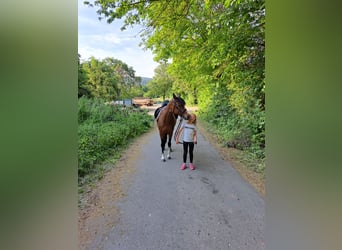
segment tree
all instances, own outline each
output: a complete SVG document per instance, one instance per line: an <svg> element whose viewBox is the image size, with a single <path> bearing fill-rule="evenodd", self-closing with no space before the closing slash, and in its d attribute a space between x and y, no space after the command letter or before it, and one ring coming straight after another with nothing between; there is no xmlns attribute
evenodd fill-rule
<svg viewBox="0 0 342 250"><path fill-rule="evenodd" d="M173 82L173 80L171 76L167 73L167 69L169 65L169 64L165 63L161 63L155 70L155 75L153 79L147 83L148 90L147 95L151 97L155 97L162 96L162 97L164 101L168 95L169 96L171 93Z"/></svg>
<svg viewBox="0 0 342 250"><path fill-rule="evenodd" d="M108 57L102 60L95 59L93 56L89 60L82 63L79 72L79 82L82 81L82 88L87 89L90 97L102 98L108 101L127 98L131 98L137 94L141 92L141 88L140 84L141 78L135 76L135 71L125 63L117 59ZM86 74L86 78L82 78L80 72L84 72Z"/></svg>
<svg viewBox="0 0 342 250"><path fill-rule="evenodd" d="M265 125L265 46L264 40L265 22L265 0L259 0L219 0L206 1L196 0L182 1L172 0L168 1L156 0L152 1L144 0L110 0L106 1L96 0L92 5L98 7L97 12L101 18L106 18L109 23L118 18L125 18L123 29L129 25L142 24L146 27L142 32L142 44L147 48L152 50L157 61L164 62L169 61L168 73L174 80L173 89L183 91L188 97L194 96L204 117L212 118L215 126L225 132L224 139L240 141L243 148L263 148L265 143L264 139Z"/></svg>
<svg viewBox="0 0 342 250"><path fill-rule="evenodd" d="M116 73L117 79L117 97L122 99L127 98L131 98L132 96L130 92L133 87L134 86L138 84L139 78L135 78L135 72L132 67L130 67L125 63L120 60L112 58L107 57L102 61L112 69L112 71Z"/></svg>
<svg viewBox="0 0 342 250"><path fill-rule="evenodd" d="M119 91L118 84L118 75L109 65L102 61L98 60L93 57L91 57L89 61L83 63L83 68L86 73L88 77L86 85L90 91L92 97L102 98L106 100L111 100L116 99L117 95Z"/></svg>
<svg viewBox="0 0 342 250"><path fill-rule="evenodd" d="M82 97L83 96L90 96L90 92L86 87L85 85L87 80L87 76L85 72L82 68L82 64L80 62L81 55L79 53L78 55L78 98Z"/></svg>

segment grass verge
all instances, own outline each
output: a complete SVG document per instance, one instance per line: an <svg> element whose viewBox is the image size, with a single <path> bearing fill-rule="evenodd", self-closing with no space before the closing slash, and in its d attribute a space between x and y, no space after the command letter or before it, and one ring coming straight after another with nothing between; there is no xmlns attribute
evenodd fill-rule
<svg viewBox="0 0 342 250"><path fill-rule="evenodd" d="M197 125L198 128L205 137L219 152L223 159L229 162L240 174L240 175L256 189L262 197L265 197L266 190L265 189L265 164L264 160L256 159L251 153L233 148L228 148L222 143L212 127L205 121L199 118Z"/></svg>

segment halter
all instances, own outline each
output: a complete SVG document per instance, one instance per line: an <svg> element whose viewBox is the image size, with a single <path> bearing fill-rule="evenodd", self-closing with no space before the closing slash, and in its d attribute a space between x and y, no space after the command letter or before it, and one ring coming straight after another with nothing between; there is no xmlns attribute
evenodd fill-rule
<svg viewBox="0 0 342 250"><path fill-rule="evenodd" d="M185 112L187 111L185 107L183 110L179 110L181 109L177 106L176 102L177 103L176 99L173 99L174 104L174 108L175 108L181 113L179 115L182 117Z"/></svg>

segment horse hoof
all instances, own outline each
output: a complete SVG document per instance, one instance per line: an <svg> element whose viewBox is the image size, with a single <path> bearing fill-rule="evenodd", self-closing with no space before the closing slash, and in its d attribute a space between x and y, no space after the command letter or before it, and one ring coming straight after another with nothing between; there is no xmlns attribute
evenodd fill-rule
<svg viewBox="0 0 342 250"><path fill-rule="evenodd" d="M161 160L164 162L167 160L163 159Z"/></svg>
<svg viewBox="0 0 342 250"><path fill-rule="evenodd" d="M170 155L169 157L168 155L168 159L171 159Z"/></svg>

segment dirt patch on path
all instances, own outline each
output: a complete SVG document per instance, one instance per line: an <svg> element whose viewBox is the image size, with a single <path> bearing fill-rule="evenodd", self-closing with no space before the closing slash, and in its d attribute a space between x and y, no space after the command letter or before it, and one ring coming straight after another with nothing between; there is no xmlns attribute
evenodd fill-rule
<svg viewBox="0 0 342 250"><path fill-rule="evenodd" d="M264 199L265 196L265 184L264 179L262 175L250 169L238 160L240 151L236 149L224 147L218 143L218 140L216 136L206 130L205 126L198 121L197 125L199 129L202 134L214 147L220 154L222 158L226 161L230 162L235 169L239 172L241 176L255 188Z"/></svg>
<svg viewBox="0 0 342 250"><path fill-rule="evenodd" d="M103 242L107 238L106 232L118 223L120 217L119 210L115 205L116 201L126 195L123 187L130 183L132 176L135 174L136 170L133 163L140 157L141 147L145 142L150 134L155 130L152 127L151 130L135 140L128 148L118 161L114 164L113 168L106 173L104 178L96 183L95 187L86 195L83 208L79 208L78 223L78 229L79 249L91 249L91 242L96 238Z"/></svg>

